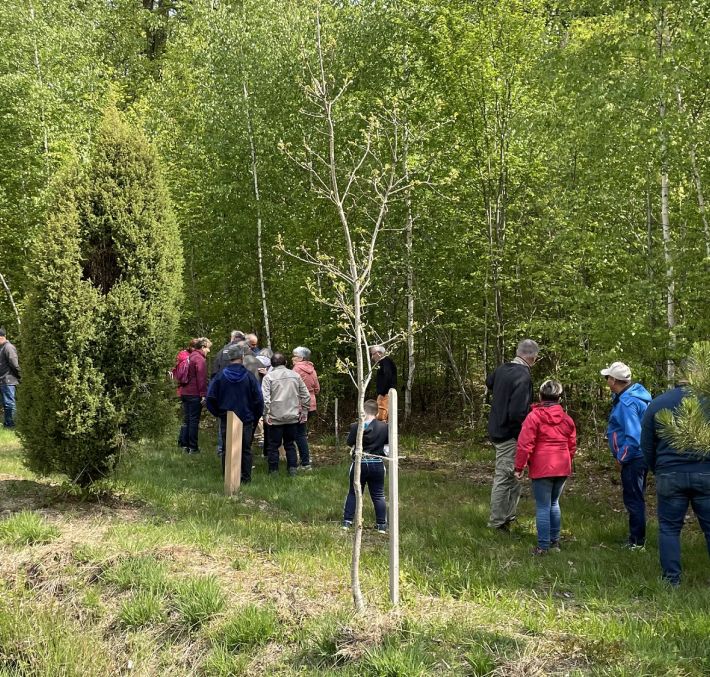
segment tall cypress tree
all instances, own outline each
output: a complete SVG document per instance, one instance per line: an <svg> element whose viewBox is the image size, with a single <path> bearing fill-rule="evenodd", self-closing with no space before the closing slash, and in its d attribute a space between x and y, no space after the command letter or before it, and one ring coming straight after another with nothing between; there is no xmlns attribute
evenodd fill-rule
<svg viewBox="0 0 710 677"><path fill-rule="evenodd" d="M169 363L181 294L182 252L179 234L153 149L140 132L128 125L113 107L105 113L88 166L68 168L56 182L44 232L37 243L30 271L32 282L22 329L23 381L18 400L18 426L29 468L42 473L61 472L83 486L105 475L130 443L138 439L161 413L161 376Z"/></svg>

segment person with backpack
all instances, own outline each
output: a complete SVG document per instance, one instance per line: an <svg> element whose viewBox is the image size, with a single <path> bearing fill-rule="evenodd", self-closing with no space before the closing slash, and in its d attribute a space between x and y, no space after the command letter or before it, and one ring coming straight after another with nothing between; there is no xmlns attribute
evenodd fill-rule
<svg viewBox="0 0 710 677"><path fill-rule="evenodd" d="M531 552L535 555L545 555L550 550L560 550L561 513L559 499L567 479L572 474L572 460L576 451L576 426L559 403L563 392L562 384L554 380L547 380L539 387L539 403L533 404L531 412L524 420L517 442L517 449L514 464L514 473L517 480L521 480L527 465L536 505L537 546Z"/></svg>
<svg viewBox="0 0 710 677"><path fill-rule="evenodd" d="M198 435L201 412L207 393L207 371L206 356L209 352L211 347L211 340L204 338L194 340L194 348L189 354L188 358L179 363L176 367L176 379L179 384L179 392L183 407L183 426L185 430L183 438L183 451L188 454L199 454Z"/></svg>

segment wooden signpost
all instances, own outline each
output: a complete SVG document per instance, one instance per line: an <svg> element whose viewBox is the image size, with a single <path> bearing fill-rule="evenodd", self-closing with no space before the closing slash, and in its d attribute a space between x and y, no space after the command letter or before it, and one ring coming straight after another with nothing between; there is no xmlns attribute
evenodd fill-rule
<svg viewBox="0 0 710 677"><path fill-rule="evenodd" d="M243 426L242 422L233 411L227 412L227 424L225 458L225 466L224 485L225 495L232 496L239 491L241 480L242 450L242 436Z"/></svg>
<svg viewBox="0 0 710 677"><path fill-rule="evenodd" d="M397 393L396 389L390 389L388 406L389 446L389 514L390 556L389 566L390 578L390 600L393 605L399 605L399 523L398 470L398 428Z"/></svg>

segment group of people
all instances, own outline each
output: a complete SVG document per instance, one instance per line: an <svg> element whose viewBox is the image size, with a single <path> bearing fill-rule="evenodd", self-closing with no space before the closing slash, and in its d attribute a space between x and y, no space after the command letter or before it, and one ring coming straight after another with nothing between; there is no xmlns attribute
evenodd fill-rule
<svg viewBox="0 0 710 677"><path fill-rule="evenodd" d="M663 579L676 587L681 577L680 534L688 508L691 504L710 550L710 457L694 450L676 449L662 434L655 414L665 409L676 412L687 393L688 382L683 375L676 379L676 386L655 398L639 383L633 382L630 368L622 362L615 362L600 371L612 395L612 405L607 428L609 448L620 473L623 502L628 514L629 534L622 546L634 550L645 548L646 541L646 509L645 496L648 470L655 472L659 529L659 552ZM524 469L528 469L536 506L537 544L532 552L536 556L560 549L561 513L559 502L566 480L571 475L576 446L576 426L560 404L563 393L562 383L549 379L539 387L539 402L534 403L531 369L539 357L539 346L534 340L527 339L520 342L513 360L500 366L487 377L486 385L493 398L488 424L489 435L497 453L488 527L508 532L516 517Z"/></svg>

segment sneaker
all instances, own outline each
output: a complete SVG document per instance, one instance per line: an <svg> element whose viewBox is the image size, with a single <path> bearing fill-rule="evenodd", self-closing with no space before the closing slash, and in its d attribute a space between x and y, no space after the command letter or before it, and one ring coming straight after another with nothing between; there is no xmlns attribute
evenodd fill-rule
<svg viewBox="0 0 710 677"><path fill-rule="evenodd" d="M633 551L644 550L645 552L645 543L638 543L627 541L622 544L621 548L624 549Z"/></svg>
<svg viewBox="0 0 710 677"><path fill-rule="evenodd" d="M352 526L352 521L347 520L343 520L341 527L341 529L346 530L350 529Z"/></svg>
<svg viewBox="0 0 710 677"><path fill-rule="evenodd" d="M305 465L300 466L301 470L305 472L311 472L312 470L312 466L310 463Z"/></svg>
<svg viewBox="0 0 710 677"><path fill-rule="evenodd" d="M190 454L190 450L189 447L182 447L182 451L186 454Z"/></svg>
<svg viewBox="0 0 710 677"><path fill-rule="evenodd" d="M292 468L288 468L288 474L290 477L294 477L298 475L297 474L298 471L296 467L290 467Z"/></svg>
<svg viewBox="0 0 710 677"><path fill-rule="evenodd" d="M376 527L377 532L381 534L387 534L387 528L386 524L377 524Z"/></svg>
<svg viewBox="0 0 710 677"><path fill-rule="evenodd" d="M553 550L558 552L561 551L560 542L559 540L555 540L557 541L552 541L550 544L550 550Z"/></svg>
<svg viewBox="0 0 710 677"><path fill-rule="evenodd" d="M548 550L546 549L540 548L538 545L531 550L531 554L534 556L543 556L548 554Z"/></svg>
<svg viewBox="0 0 710 677"><path fill-rule="evenodd" d="M191 449L187 452L192 455L193 455L201 453L200 450L201 449Z"/></svg>

